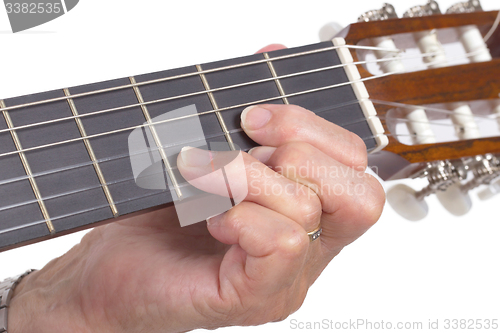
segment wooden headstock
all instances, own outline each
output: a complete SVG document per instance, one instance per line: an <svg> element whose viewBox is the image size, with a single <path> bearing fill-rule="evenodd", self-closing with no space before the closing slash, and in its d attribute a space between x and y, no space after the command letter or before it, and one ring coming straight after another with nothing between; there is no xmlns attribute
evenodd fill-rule
<svg viewBox="0 0 500 333"><path fill-rule="evenodd" d="M365 84L386 132L389 137L389 144L380 152L370 156L370 164L377 166L379 175L385 180L405 178L427 177L430 185L419 191L400 185L388 192L389 203L403 216L411 220L418 220L426 215L427 207L423 198L435 192L441 202L453 215L464 215L470 208L471 202L467 193L470 189L483 185L493 186L495 191L500 183L500 135L479 136L466 139L458 132L464 128L457 128L457 137L449 141L406 144L398 140L393 126L388 123L389 113L394 111L394 105L377 104L376 100L415 106L426 106L440 104L447 108L452 105L467 105L471 102L481 100L500 106L500 29L496 29L487 42L489 61L478 62L470 61L464 64L452 66L430 66L424 70L403 72L366 81ZM353 24L340 32L339 36L344 37L348 45L368 44L397 35L416 40L427 33L431 34L438 29L447 29L451 31L464 31L466 26L477 28L479 39L491 31L499 15L497 11L485 12L477 11L468 13L422 16L416 17L394 18L384 17L380 20L369 20ZM375 77L363 64L357 64L358 69L362 78ZM350 50L355 62L363 62L356 50ZM450 109L449 114L443 117L453 118L456 110ZM429 1L427 6L438 4L433 1ZM467 180L469 174L472 174L472 180ZM483 194L485 198L494 192L489 193ZM492 118L491 122L496 123L496 119ZM389 14L395 12L389 8Z"/></svg>
<svg viewBox="0 0 500 333"><path fill-rule="evenodd" d="M497 30L493 37L487 42L494 59L488 62L473 63L457 66L429 69L421 71L397 74L364 82L372 99L416 105L423 105L499 98L500 86L500 30ZM402 33L406 33L472 25L477 25L482 32L486 33L492 26L498 14L496 11L458 14L436 15L426 17L393 19L378 21L354 23L342 31L341 36L345 38L348 45L356 45L363 40L376 37L389 36ZM389 144L383 151L396 154L402 158L399 170L395 170L392 164L392 169L387 173L386 178L403 178L408 176L425 163L447 159L451 160L490 153L500 153L500 137L485 138L428 144L404 145L391 136ZM375 104L377 111L381 118L386 131L390 131L384 119L387 112L391 107ZM358 69L363 78L374 76L359 64ZM360 61L355 50L351 50L352 55L355 61Z"/></svg>

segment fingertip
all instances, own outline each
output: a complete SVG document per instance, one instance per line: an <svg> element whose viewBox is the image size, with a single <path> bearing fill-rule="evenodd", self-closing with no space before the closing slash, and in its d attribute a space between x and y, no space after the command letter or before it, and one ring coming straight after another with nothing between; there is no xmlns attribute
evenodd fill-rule
<svg viewBox="0 0 500 333"><path fill-rule="evenodd" d="M269 110L260 106L249 106L243 110L240 117L241 119L241 124L242 128L246 131L255 131L262 128L268 124L272 116L272 112Z"/></svg>
<svg viewBox="0 0 500 333"><path fill-rule="evenodd" d="M261 53L274 51L282 49L286 49L287 47L281 44L272 44L268 45L263 48L262 48L255 53Z"/></svg>

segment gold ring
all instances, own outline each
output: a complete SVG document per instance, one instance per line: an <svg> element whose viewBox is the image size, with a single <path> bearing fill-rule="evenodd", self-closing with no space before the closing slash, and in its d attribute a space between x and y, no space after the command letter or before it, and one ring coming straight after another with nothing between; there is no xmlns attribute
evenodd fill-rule
<svg viewBox="0 0 500 333"><path fill-rule="evenodd" d="M322 228L320 224L316 229L312 231L307 233L307 234L309 238L310 242L312 242L320 237L320 236L322 232Z"/></svg>

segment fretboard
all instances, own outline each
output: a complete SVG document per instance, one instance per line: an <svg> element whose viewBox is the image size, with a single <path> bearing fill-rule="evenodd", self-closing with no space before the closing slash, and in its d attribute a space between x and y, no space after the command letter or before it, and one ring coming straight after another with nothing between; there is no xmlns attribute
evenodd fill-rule
<svg viewBox="0 0 500 333"><path fill-rule="evenodd" d="M261 102L280 104L286 103L300 105L357 134L365 141L368 150L374 149L377 143L343 67L337 52L329 42L159 72L7 99L0 106L0 233L0 251L63 234L124 215L173 202L170 189L151 190L139 187L135 182L129 156L128 138L133 128L170 111L191 105L196 106L203 131L207 142L228 142L246 151L256 145L240 128L240 115L245 106ZM327 51L301 54L310 51L323 49Z"/></svg>

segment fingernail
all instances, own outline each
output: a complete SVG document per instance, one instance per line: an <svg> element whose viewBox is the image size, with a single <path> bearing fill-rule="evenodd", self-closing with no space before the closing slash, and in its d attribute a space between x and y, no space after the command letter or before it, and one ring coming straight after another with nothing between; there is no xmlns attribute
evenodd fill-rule
<svg viewBox="0 0 500 333"><path fill-rule="evenodd" d="M213 152L209 151L206 151L188 146L182 148L180 154L182 161L186 166L191 167L198 167L208 165L212 161L213 157Z"/></svg>
<svg viewBox="0 0 500 333"><path fill-rule="evenodd" d="M224 213L221 213L207 218L206 221L207 221L207 225L212 226L219 224L222 218L222 214Z"/></svg>
<svg viewBox="0 0 500 333"><path fill-rule="evenodd" d="M249 154L261 162L265 164L268 162L272 155L276 150L276 147L272 147L263 146L259 147L256 147L251 149L248 153Z"/></svg>
<svg viewBox="0 0 500 333"><path fill-rule="evenodd" d="M269 110L256 106L252 106L245 108L241 115L241 119L242 127L249 130L255 130L259 129L263 127L268 123L271 118L272 114Z"/></svg>

